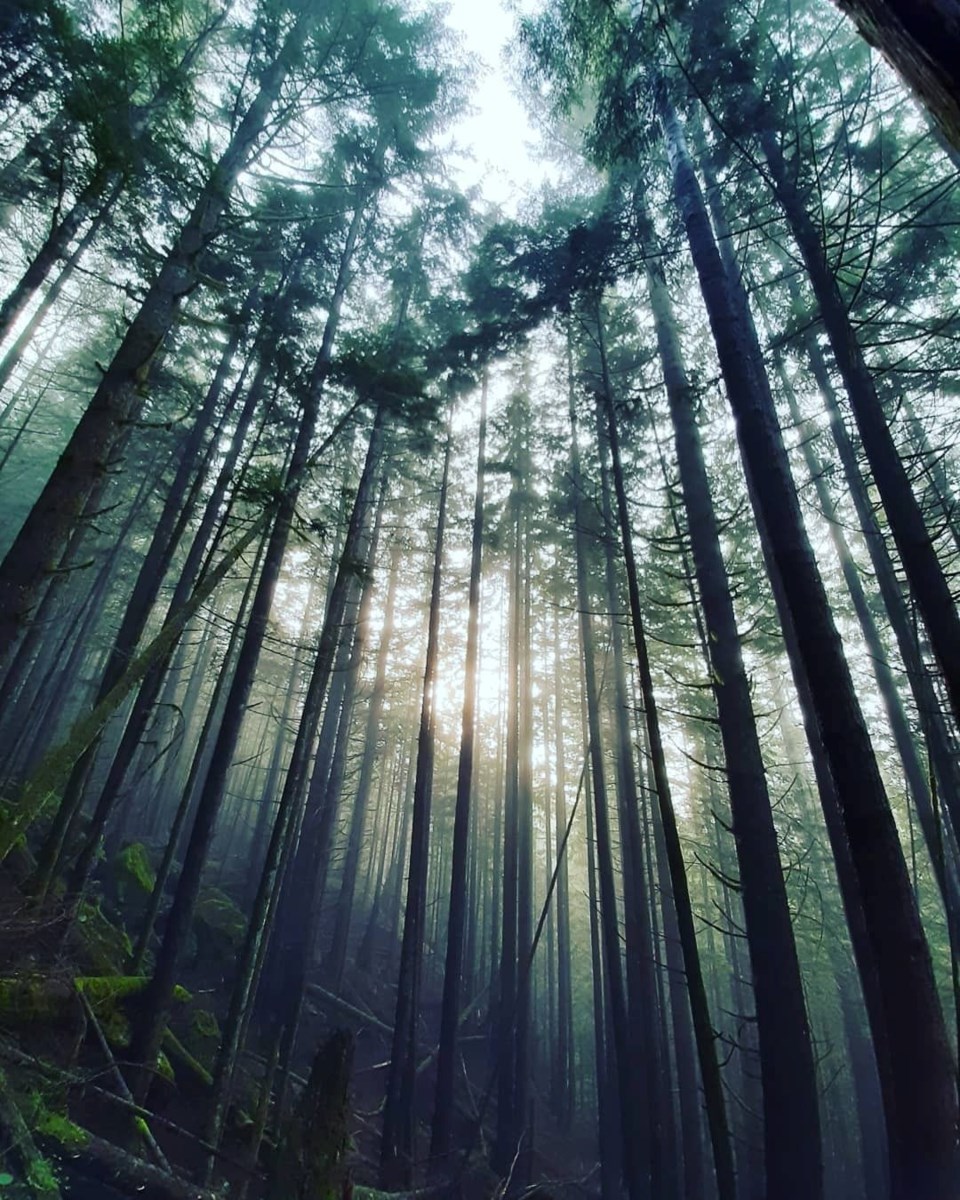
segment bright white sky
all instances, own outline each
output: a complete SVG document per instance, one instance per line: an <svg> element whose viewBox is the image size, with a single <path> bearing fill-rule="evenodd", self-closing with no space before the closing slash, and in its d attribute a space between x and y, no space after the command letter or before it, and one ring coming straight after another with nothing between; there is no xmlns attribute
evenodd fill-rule
<svg viewBox="0 0 960 1200"><path fill-rule="evenodd" d="M462 187L480 184L484 198L514 215L525 192L533 190L551 174L548 166L536 160L534 148L540 137L529 123L524 109L513 93L503 65L502 50L514 37L514 19L497 0L448 0L447 25L462 35L464 49L481 59L484 65L471 89L470 98L474 113L465 117L454 126L454 140L464 151L472 151L473 161L464 154L453 162Z"/></svg>

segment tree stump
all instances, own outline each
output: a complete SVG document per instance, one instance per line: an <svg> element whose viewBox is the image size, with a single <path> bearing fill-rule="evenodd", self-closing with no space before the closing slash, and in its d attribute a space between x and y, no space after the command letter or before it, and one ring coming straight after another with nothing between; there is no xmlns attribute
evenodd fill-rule
<svg viewBox="0 0 960 1200"><path fill-rule="evenodd" d="M302 1094L295 1113L283 1137L269 1193L270 1200L338 1200L349 1191L345 1162L349 1141L347 1124L348 1092L353 1056L353 1035L347 1031L340 1030L333 1033L320 1047L314 1060L307 1085Z"/></svg>

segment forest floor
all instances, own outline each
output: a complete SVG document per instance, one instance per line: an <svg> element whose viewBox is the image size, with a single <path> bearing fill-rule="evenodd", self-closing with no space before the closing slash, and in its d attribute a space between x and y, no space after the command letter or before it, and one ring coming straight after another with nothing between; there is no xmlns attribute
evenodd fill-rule
<svg viewBox="0 0 960 1200"><path fill-rule="evenodd" d="M202 1136L209 1107L210 1074L235 956L234 910L225 891L211 890L206 907L208 920L195 928L196 950L181 969L181 984L146 1110L133 1107L123 1076L132 1013L147 980L125 975L131 940L120 919L134 920L144 901L134 870L118 868L94 901L85 903L71 923L57 899L38 907L23 887L30 863L24 852L0 866L0 1154L0 1195L16 1200L116 1200L194 1200L215 1194L259 1200L288 1200L276 1190L278 1134L267 1132L258 1151L253 1145L266 1062L255 1053L244 1055L224 1137L215 1158L216 1191L198 1186L210 1154ZM348 1028L352 1036L353 1060L345 1118L348 1150L342 1173L342 1194L369 1195L377 1181L380 1121L395 996L384 966L393 949L385 930L365 972L354 965L338 997L317 986L310 988L300 1042L305 1048L293 1070L294 1087L302 1090L314 1054L335 1029ZM462 1080L455 1124L456 1152L446 1164L417 1169L420 1195L482 1200L502 1194L503 1182L487 1167L487 1132L493 1117L488 1038L464 1028ZM590 1150L555 1129L543 1103L534 1152L517 1168L555 1196L578 1200L597 1191ZM424 1048L418 1076L418 1153L426 1159L435 1056L430 1050L437 998L425 987ZM303 1193L303 1200L328 1200L318 1193ZM297 1121L297 1102L287 1106Z"/></svg>

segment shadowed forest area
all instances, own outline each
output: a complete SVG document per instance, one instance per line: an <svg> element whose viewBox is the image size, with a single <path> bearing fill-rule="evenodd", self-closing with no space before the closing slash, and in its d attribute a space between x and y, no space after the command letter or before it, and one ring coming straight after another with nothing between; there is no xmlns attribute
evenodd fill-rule
<svg viewBox="0 0 960 1200"><path fill-rule="evenodd" d="M481 69L441 5L395 0L2 0L0 31L0 1196L21 1200L460 1200L959 1200L957 1039L960 1026L960 516L957 511L960 372L960 114L954 0L917 5L789 0L547 0L517 6L505 70L540 135L540 175L513 210L458 182L457 142Z"/></svg>

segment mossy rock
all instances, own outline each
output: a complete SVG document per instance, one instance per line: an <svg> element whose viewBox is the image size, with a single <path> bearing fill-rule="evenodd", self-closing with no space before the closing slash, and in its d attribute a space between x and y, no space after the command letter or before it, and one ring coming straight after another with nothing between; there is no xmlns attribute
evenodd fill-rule
<svg viewBox="0 0 960 1200"><path fill-rule="evenodd" d="M149 978L145 976L86 976L75 978L74 984L78 991L86 998L100 1025L106 1038L111 1045L124 1048L130 1044L131 1030L129 1020L123 1006L124 1001L143 992L149 982Z"/></svg>
<svg viewBox="0 0 960 1200"><path fill-rule="evenodd" d="M239 946L243 939L246 931L246 920L242 912L230 897L219 889L211 887L203 889L198 900L195 911L195 920L211 930L222 935L234 946Z"/></svg>
<svg viewBox="0 0 960 1200"><path fill-rule="evenodd" d="M103 1005L112 1005L120 1000L143 991L149 982L149 976L123 976L111 975L109 976L77 976L74 980L75 986L86 998L95 1012Z"/></svg>
<svg viewBox="0 0 960 1200"><path fill-rule="evenodd" d="M196 905L194 919L194 930L196 938L198 962L208 957L222 961L234 961L237 951L242 944L246 934L247 922L243 913L230 897L220 889L211 887L203 889Z"/></svg>
<svg viewBox="0 0 960 1200"><path fill-rule="evenodd" d="M207 1067L212 1067L221 1038L221 1030L214 1012L207 1008L198 1005L177 1018L175 1028L185 1048L197 1061Z"/></svg>
<svg viewBox="0 0 960 1200"><path fill-rule="evenodd" d="M121 975L133 954L132 942L126 932L108 919L96 903L84 902L79 909L74 926L75 933L80 943L80 952L85 965L96 975Z"/></svg>
<svg viewBox="0 0 960 1200"><path fill-rule="evenodd" d="M141 842L132 842L116 855L113 866L118 891L124 898L132 892L139 892L145 897L152 894L156 880L156 875L145 847Z"/></svg>
<svg viewBox="0 0 960 1200"><path fill-rule="evenodd" d="M0 1023L27 1024L61 1021L74 1005L75 1001L68 984L61 980L51 980L49 976L37 974L24 974L0 978Z"/></svg>

